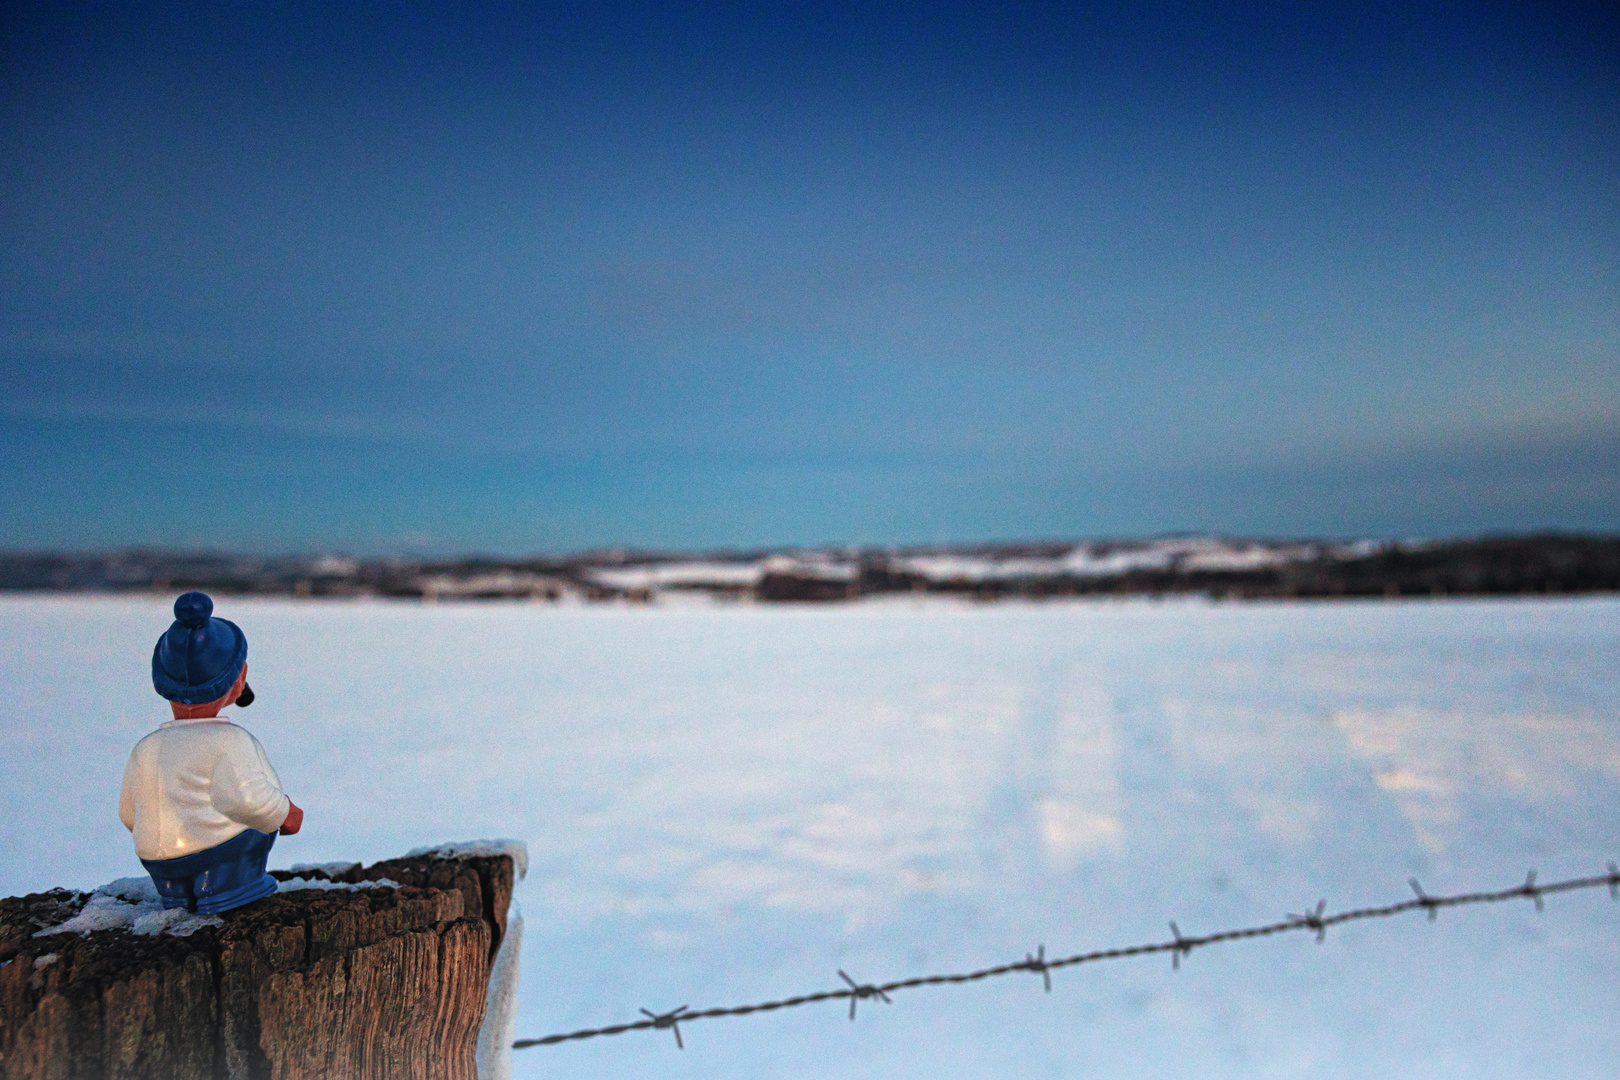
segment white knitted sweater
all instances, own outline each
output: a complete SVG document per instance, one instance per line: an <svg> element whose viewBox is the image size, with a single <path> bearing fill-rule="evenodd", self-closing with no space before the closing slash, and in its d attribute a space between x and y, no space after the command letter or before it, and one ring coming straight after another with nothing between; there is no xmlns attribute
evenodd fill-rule
<svg viewBox="0 0 1620 1080"><path fill-rule="evenodd" d="M138 857L149 860L173 859L218 845L251 828L267 833L277 831L287 816L290 804L261 744L250 732L225 719L209 718L172 720L142 739L133 750L124 773L120 802L120 819L133 834Z"/></svg>

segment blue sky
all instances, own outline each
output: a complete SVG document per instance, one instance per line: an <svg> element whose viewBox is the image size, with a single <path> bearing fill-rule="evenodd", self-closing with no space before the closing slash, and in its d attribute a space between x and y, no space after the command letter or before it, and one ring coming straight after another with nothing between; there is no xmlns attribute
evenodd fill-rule
<svg viewBox="0 0 1620 1080"><path fill-rule="evenodd" d="M1506 10L1477 5L1015 7L995 15L947 7L506 5L445 8L282 4L160 8L7 4L0 51L0 547L174 545L385 552L909 542L1198 530L1275 535L1440 535L1539 528L1620 530L1620 17L1603 5Z"/></svg>

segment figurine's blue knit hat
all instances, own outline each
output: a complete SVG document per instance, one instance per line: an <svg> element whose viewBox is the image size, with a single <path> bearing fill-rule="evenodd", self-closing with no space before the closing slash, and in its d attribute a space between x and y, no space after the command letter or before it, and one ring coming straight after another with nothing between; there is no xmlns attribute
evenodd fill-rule
<svg viewBox="0 0 1620 1080"><path fill-rule="evenodd" d="M218 700L228 692L245 665L247 650L246 637L233 622L212 616L213 602L205 593L188 591L177 599L174 605L176 620L158 641L153 653L152 670L154 688L161 697L182 704L204 704Z"/></svg>

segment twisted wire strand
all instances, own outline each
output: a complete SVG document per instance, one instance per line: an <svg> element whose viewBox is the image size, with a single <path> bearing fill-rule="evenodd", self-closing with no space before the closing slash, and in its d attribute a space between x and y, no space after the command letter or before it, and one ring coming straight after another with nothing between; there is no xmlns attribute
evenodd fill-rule
<svg viewBox="0 0 1620 1080"><path fill-rule="evenodd" d="M514 1041L514 1050L659 1028L705 1019L742 1016L834 1000L850 1000L852 1007L858 998L877 998L886 1002L890 992L926 986L962 984L1019 972L1041 973L1050 989L1050 971L1089 963L1169 953L1178 968L1180 959L1198 947L1300 931L1316 933L1319 943L1330 927L1355 921L1392 917L1414 911L1426 911L1433 922L1440 909L1529 899L1540 911L1545 896L1607 886L1613 898L1620 900L1620 867L1610 862L1607 874L1538 884L1532 870L1523 884L1501 890L1440 896L1426 894L1416 879L1409 880L1415 898L1388 905L1359 908L1325 915L1325 900L1304 915L1290 915L1283 921L1195 936L1184 936L1172 921L1173 940L1089 951L1060 958L1046 958L1044 949L1021 960L967 972L920 976L878 984L859 984L839 971L848 986L760 1003L689 1011L684 1006L672 1013L657 1014L643 1009L648 1019L628 1023Z"/></svg>

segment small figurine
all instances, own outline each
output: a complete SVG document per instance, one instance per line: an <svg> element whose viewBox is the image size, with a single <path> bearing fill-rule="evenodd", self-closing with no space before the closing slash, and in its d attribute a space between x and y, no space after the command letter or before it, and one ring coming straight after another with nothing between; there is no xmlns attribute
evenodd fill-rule
<svg viewBox="0 0 1620 1080"><path fill-rule="evenodd" d="M291 835L300 830L304 814L286 795L260 743L249 731L218 715L226 705L248 706L255 697L246 682L247 641L240 628L228 620L212 617L212 599L200 592L187 592L174 602L176 620L157 642L151 663L154 688L170 702L174 718L141 740L132 751L124 774L119 806L122 823L133 833L137 854L151 876L165 908L183 908L207 915L231 910L276 892L278 882L264 871L276 834Z"/></svg>

